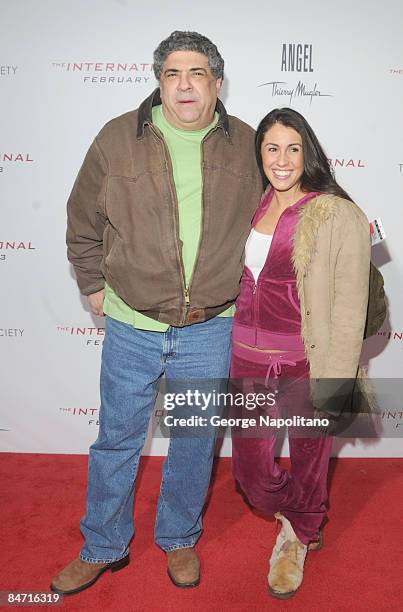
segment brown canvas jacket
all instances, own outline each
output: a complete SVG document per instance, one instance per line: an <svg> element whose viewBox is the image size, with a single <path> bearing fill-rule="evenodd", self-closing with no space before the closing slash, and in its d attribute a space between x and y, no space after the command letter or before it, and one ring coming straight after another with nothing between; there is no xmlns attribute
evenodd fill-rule
<svg viewBox="0 0 403 612"><path fill-rule="evenodd" d="M68 201L68 219L67 240L69 261L73 264L81 292L86 296L102 289L106 281L128 305L154 319L177 326L204 321L222 312L234 303L239 291L239 281L242 273L244 244L249 232L251 219L260 199L262 185L255 159L253 129L235 117L228 116L222 103L218 100L216 109L219 114L218 123L205 137L202 143L202 222L198 253L189 287L185 287L178 223L178 207L170 157L161 132L152 124L151 106L161 103L158 88L136 109L108 122L95 139L86 156Z"/></svg>

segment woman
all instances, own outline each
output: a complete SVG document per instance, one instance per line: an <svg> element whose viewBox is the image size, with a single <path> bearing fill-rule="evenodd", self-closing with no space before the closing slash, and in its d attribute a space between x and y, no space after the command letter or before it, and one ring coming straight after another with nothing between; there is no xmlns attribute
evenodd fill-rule
<svg viewBox="0 0 403 612"><path fill-rule="evenodd" d="M309 415L317 407L312 392L312 379L355 379L357 372L367 311L370 256L369 224L364 214L334 179L324 152L310 126L298 112L284 108L271 111L261 122L256 133L256 154L266 190L252 223L252 230L247 242L245 266L234 320L231 377L235 379L264 379L269 389L275 380L278 399L272 415L283 409L288 415ZM252 505L267 514L274 514L283 523L270 560L269 591L278 598L289 598L302 583L304 562L307 550L321 547L321 527L325 514L327 473L332 441L330 436L304 434L302 429L293 428L289 433L291 468L289 472L279 467L274 458L275 435L246 438L233 434L233 465L234 475Z"/></svg>

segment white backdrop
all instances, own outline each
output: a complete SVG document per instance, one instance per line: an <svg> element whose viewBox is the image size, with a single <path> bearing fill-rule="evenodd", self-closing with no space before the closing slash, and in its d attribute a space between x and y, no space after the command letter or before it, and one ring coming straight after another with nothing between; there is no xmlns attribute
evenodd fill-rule
<svg viewBox="0 0 403 612"><path fill-rule="evenodd" d="M152 51L174 29L196 30L213 39L226 61L222 98L229 112L256 126L262 116L275 107L290 105L303 113L314 128L336 170L337 178L371 219L381 217L388 239L373 248L373 259L384 273L390 313L380 335L366 342L364 361L369 359L371 376L400 377L403 363L402 252L401 214L403 175L402 125L403 61L403 7L402 0L368 1L290 0L286 3L232 0L206 1L200 5L183 0L143 2L132 0L0 0L1 53L0 58L0 192L1 200L0 267L2 295L0 323L1 387L0 442L2 451L61 453L84 453L97 434L98 380L104 321L91 316L77 288L72 271L65 257L65 203L88 146L105 121L137 106L157 86L152 72ZM342 443L335 450L342 456L402 456L400 439L384 439L375 441ZM146 454L165 454L166 440L147 440ZM288 63L289 48L306 56L301 62ZM385 414L403 424L403 414ZM223 455L231 452L227 441L222 448Z"/></svg>

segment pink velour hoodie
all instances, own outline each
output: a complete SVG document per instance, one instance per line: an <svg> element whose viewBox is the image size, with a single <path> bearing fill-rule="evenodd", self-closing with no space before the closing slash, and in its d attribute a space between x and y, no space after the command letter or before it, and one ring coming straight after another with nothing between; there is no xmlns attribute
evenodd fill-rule
<svg viewBox="0 0 403 612"><path fill-rule="evenodd" d="M315 192L310 192L284 211L279 218L265 263L256 282L250 269L245 265L241 281L241 289L237 300L233 328L233 340L261 349L296 350L303 350L301 335L301 320L300 305L296 285L296 278L292 263L293 238L301 207L307 202L319 194ZM271 189L262 199L252 221L253 228L266 212L275 192Z"/></svg>

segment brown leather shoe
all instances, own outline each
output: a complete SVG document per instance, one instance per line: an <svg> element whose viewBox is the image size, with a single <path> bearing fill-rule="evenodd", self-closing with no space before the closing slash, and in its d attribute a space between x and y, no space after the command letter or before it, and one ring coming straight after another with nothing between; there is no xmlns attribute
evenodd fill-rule
<svg viewBox="0 0 403 612"><path fill-rule="evenodd" d="M167 552L168 570L168 574L173 584L178 587L183 588L196 587L200 582L200 561L193 547L172 550Z"/></svg>
<svg viewBox="0 0 403 612"><path fill-rule="evenodd" d="M53 581L50 586L51 591L63 595L70 595L78 593L93 585L102 574L108 570L115 572L125 567L129 562L129 556L126 556L121 559L110 563L90 563L83 561L79 558L75 559L60 572Z"/></svg>

